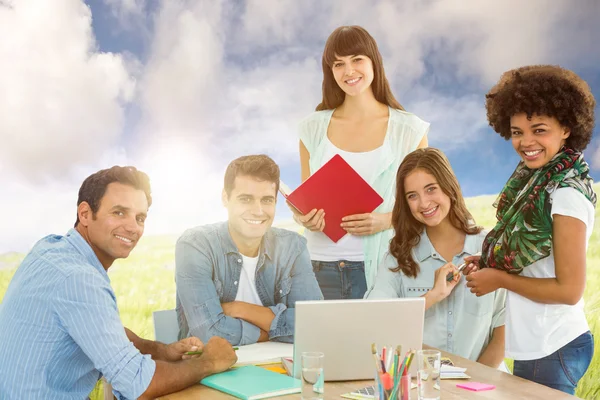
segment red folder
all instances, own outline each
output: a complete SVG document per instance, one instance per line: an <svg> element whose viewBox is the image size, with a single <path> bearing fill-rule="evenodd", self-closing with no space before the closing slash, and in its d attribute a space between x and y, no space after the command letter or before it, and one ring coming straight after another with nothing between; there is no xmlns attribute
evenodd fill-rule
<svg viewBox="0 0 600 400"><path fill-rule="evenodd" d="M325 227L323 232L334 242L338 242L347 232L340 226L343 217L355 214L369 213L376 209L384 200L338 153L326 163L291 193L287 193L284 185L280 185L280 190L289 203L304 215L314 209L323 209L325 213Z"/></svg>

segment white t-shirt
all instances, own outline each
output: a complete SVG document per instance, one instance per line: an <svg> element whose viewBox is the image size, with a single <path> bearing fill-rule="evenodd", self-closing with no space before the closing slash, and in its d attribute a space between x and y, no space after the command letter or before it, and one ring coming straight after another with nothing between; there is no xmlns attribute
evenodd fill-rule
<svg viewBox="0 0 600 400"><path fill-rule="evenodd" d="M235 300L249 303L261 306L264 306L257 292L255 280L256 270L259 256L253 258L242 255L243 262L239 282L238 289Z"/></svg>
<svg viewBox="0 0 600 400"><path fill-rule="evenodd" d="M540 304L508 290L506 304L506 356L518 360L527 360L540 359L553 353L579 336L589 330L584 311L584 304L583 297L576 305L552 304ZM556 214L576 218L586 223L586 250L594 225L594 208L591 202L581 193L575 189L570 188L560 188L551 194L552 203L551 216ZM540 278L556 278L553 251L549 256L534 263L523 269L521 276Z"/></svg>
<svg viewBox="0 0 600 400"><path fill-rule="evenodd" d="M348 234L342 237L336 244L323 233L305 230L305 236L307 239L307 246L312 260L327 261L336 261L340 260L355 261L364 261L364 253L362 237ZM370 182L378 164L378 159L381 157L382 147L366 152L348 152L338 148L326 137L326 145L323 159L327 161L331 159L334 155L339 154L365 181ZM350 196L354 195L349 187L347 195Z"/></svg>

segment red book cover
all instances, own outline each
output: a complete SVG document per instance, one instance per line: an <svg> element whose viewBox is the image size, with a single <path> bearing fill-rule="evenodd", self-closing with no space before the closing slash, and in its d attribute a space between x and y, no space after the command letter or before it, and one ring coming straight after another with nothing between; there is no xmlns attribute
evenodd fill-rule
<svg viewBox="0 0 600 400"><path fill-rule="evenodd" d="M296 189L290 193L286 192L285 185L280 184L280 190L289 203L304 215L314 209L323 209L325 213L325 227L323 232L334 242L339 241L347 232L340 226L343 217L355 214L369 213L376 209L384 200L338 153L313 174Z"/></svg>

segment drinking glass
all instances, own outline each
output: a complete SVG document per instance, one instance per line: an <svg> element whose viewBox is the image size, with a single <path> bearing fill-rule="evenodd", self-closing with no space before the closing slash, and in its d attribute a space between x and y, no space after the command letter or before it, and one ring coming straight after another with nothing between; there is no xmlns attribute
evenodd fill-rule
<svg viewBox="0 0 600 400"><path fill-rule="evenodd" d="M418 400L440 400L440 379L441 357L441 352L434 350L419 350L417 353L417 383L418 387L417 391L418 395Z"/></svg>
<svg viewBox="0 0 600 400"><path fill-rule="evenodd" d="M302 379L302 387L301 396L302 400L320 400L324 399L324 353L320 352L303 352L301 355Z"/></svg>

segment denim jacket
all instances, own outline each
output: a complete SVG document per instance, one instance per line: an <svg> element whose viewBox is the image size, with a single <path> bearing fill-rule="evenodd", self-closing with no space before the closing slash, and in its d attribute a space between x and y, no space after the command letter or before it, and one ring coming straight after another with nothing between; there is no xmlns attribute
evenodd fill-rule
<svg viewBox="0 0 600 400"><path fill-rule="evenodd" d="M219 336L225 338L233 345L243 345L256 343L260 335L260 328L246 321L226 316L220 303L235 301L242 267L242 257L230 236L227 222L223 222L189 229L178 240L176 246L176 304L179 326L179 338L195 336L206 342L211 336ZM263 305L271 309L275 316L269 331L269 340L293 342L295 314L295 302L299 300L319 300L323 298L313 271L305 239L297 233L282 229L270 228L262 239L256 273L256 289Z"/></svg>

